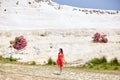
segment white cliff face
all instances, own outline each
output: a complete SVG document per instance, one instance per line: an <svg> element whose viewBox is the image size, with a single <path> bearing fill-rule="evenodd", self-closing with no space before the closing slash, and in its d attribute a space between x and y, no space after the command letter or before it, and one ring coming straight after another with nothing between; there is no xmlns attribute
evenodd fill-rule
<svg viewBox="0 0 120 80"><path fill-rule="evenodd" d="M55 29L54 28L60 29L63 28L84 28L82 27L89 28L98 28L102 27L109 28L119 28L120 26L120 13L119 11L97 10L80 8L72 7L73 6L60 5L56 3L51 1L52 0L0 0L0 29L5 29L3 30L10 29L39 29L44 28L46 29L51 28Z"/></svg>
<svg viewBox="0 0 120 80"><path fill-rule="evenodd" d="M99 57L106 56L107 60L109 61L115 57L120 61L120 39L120 29L106 29L108 30L102 29L67 29L63 30L55 29L42 29L40 30L15 30L5 31L7 30L0 31L0 55L4 56L5 57L9 57L11 52L13 53L13 57L16 58L20 58L20 61L24 62L35 61L39 64L44 64L44 62L48 62L47 61L50 56L55 61L57 60L58 52L59 52L59 48L63 48L63 49L65 56L65 60L69 63L78 64L82 64L91 59L95 57ZM11 49L9 48L10 44L9 41L14 40L14 37L22 35L26 38L26 39L28 43L26 48L20 51L16 51L15 49ZM97 32L103 33L107 34L108 42L109 43L93 43L92 40L93 34Z"/></svg>

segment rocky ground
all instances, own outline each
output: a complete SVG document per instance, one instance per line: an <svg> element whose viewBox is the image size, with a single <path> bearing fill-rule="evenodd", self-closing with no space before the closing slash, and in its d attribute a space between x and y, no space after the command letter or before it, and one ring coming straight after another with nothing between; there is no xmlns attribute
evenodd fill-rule
<svg viewBox="0 0 120 80"><path fill-rule="evenodd" d="M0 80L120 80L120 71L99 71L83 70L76 68L78 69L74 68L69 68L65 67L62 74L61 75L57 75L56 72L58 72L57 66L45 66L27 65L11 64L6 64L0 63Z"/></svg>

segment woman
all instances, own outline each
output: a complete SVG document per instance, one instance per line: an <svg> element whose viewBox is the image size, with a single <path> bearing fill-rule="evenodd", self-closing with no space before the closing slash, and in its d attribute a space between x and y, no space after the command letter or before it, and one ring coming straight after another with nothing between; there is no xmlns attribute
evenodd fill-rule
<svg viewBox="0 0 120 80"><path fill-rule="evenodd" d="M62 48L59 49L59 50L57 62L60 72L61 75L62 71L62 68L64 64L65 60L64 58L64 54Z"/></svg>

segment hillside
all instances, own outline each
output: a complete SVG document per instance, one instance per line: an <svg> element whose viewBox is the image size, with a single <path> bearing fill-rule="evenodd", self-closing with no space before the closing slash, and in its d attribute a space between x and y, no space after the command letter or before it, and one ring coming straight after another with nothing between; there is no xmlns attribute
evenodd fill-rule
<svg viewBox="0 0 120 80"><path fill-rule="evenodd" d="M65 5L61 5L54 2L50 0L0 0L0 29L4 30L13 29L46 29L50 28L54 29L56 28L58 29L65 28L63 29L68 28L98 28L102 27L111 28L119 28L120 26L120 11L105 10L81 8L74 7Z"/></svg>
<svg viewBox="0 0 120 80"><path fill-rule="evenodd" d="M95 57L106 56L108 60L112 59L112 58L116 57L120 60L119 56L120 48L119 39L120 41L120 33L119 35L120 29L119 31L120 25L120 13L119 11L92 9L79 8L65 5L61 5L54 2L50 0L1 0L0 3L0 39L1 37L0 42L2 42L0 45L0 51L1 55L9 57L8 56L11 51L9 48L9 41L14 39L17 36L24 35L28 41L28 45L25 50L18 52L21 54L14 54L14 57L20 58L22 62L31 61L35 61L39 64L41 64L46 63L48 58L51 57L56 61L58 50L60 47L64 49L66 58L66 61L72 63L82 64L89 60L90 59ZM92 37L94 33L96 33L97 32L104 33L108 35L109 42L106 44L96 44L92 43ZM14 53L18 53L17 51L13 50L12 52ZM114 28L114 29L110 29L110 28ZM116 29L115 28L118 28L118 30Z"/></svg>
<svg viewBox="0 0 120 80"><path fill-rule="evenodd" d="M55 29L43 29L39 30L15 30L5 31L7 30L0 31L0 42L2 42L0 45L0 51L1 55L8 58L11 52L13 53L13 57L22 59L19 61L25 62L34 61L38 64L42 64L47 63L48 58L51 57L52 57L53 60L56 61L59 50L59 48L63 48L64 53L66 62L71 63L75 66L76 65L83 64L87 61L95 57L99 57L106 56L106 57L108 60L108 61L116 57L117 57L120 62L120 59L120 37L120 29L81 29L67 29L63 30ZM9 47L10 45L9 41L14 40L14 37L22 35L27 39L28 44L26 48L20 51L19 52L14 49L11 50ZM106 34L108 39L108 43L93 43L92 40L93 34L95 33L98 32Z"/></svg>

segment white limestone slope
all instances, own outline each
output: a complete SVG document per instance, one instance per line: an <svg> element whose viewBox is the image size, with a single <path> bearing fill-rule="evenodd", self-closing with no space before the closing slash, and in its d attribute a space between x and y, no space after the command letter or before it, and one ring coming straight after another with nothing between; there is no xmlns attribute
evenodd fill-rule
<svg viewBox="0 0 120 80"><path fill-rule="evenodd" d="M107 10L100 10L88 9L72 7L73 6L60 5L56 3L51 1L52 0L0 0L0 29L6 30L7 29L38 29L45 28L43 29L54 28L64 28L62 29L69 28L84 28L82 27L89 28L98 28L103 27L108 28L119 28L120 26L120 12Z"/></svg>
<svg viewBox="0 0 120 80"><path fill-rule="evenodd" d="M43 64L47 62L48 58L52 57L53 60L56 61L58 56L59 48L63 48L64 53L66 62L71 63L75 65L83 64L89 60L95 57L99 57L106 56L107 60L109 61L116 57L120 62L120 29L109 29L105 30L95 29L67 29L63 30L55 29L42 29L40 30L17 30L5 31L7 30L0 31L0 55L4 56L5 57L9 57L11 52L12 54L13 52L13 57L16 58L20 58L20 60L18 61L25 62L34 61L38 64ZM14 49L11 50L9 47L10 46L9 41L14 39L17 36L21 36L19 35L24 35L28 43L26 48L20 51L17 51ZM95 32L98 32L107 34L108 40L109 40L108 43L93 43L91 38Z"/></svg>
<svg viewBox="0 0 120 80"><path fill-rule="evenodd" d="M0 0L0 30L4 30L0 32L0 55L5 56L3 57L8 57L11 50L9 50L9 41L14 39L17 36L24 35L28 42L28 43L27 47L23 50L19 52L19 54L14 54L13 57L21 58L20 62L21 61L25 62L30 61L35 61L40 64L42 64L47 61L49 57L52 57L55 61L57 57L58 50L60 47L64 49L65 57L67 62L72 63L84 63L90 59L96 57L106 56L108 60L113 59L111 58L117 57L120 61L120 32L120 11L104 10L86 9L82 8L78 8L64 5L60 5L51 1L52 0ZM100 44L92 43L92 39L91 38L95 32L97 32L104 33L108 35L109 42L106 44ZM30 30L28 29L37 29L35 30L27 31L25 30ZM17 53L14 49L13 48L13 53ZM95 29L87 29L90 28L97 28L97 30ZM116 29L109 29L112 28L118 28L118 30ZM80 29L82 28L88 28L86 29ZM59 29L64 29L62 30ZM11 30L9 31L6 30Z"/></svg>

